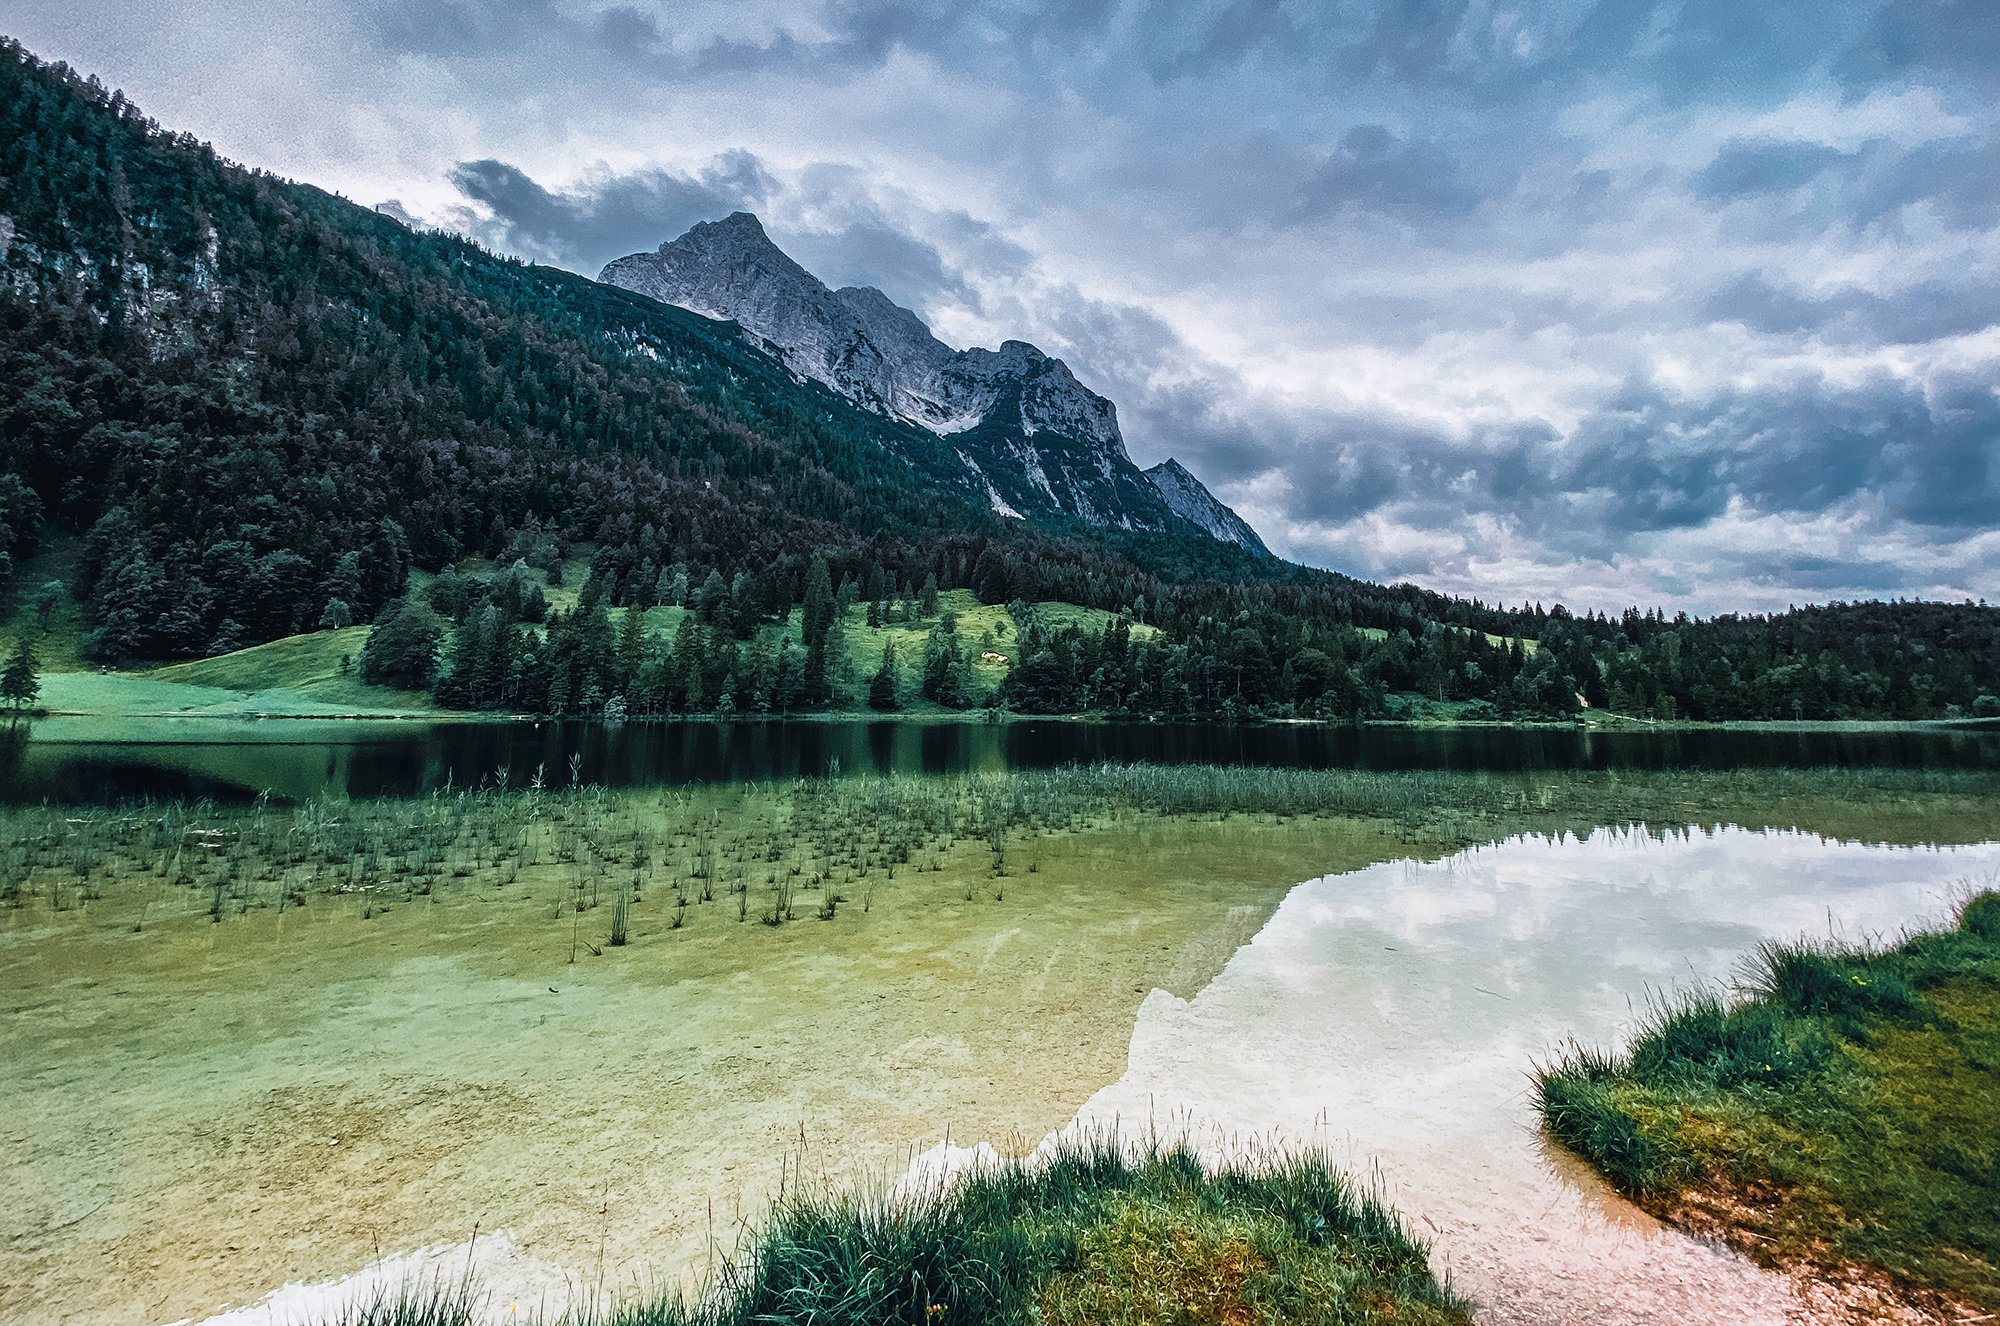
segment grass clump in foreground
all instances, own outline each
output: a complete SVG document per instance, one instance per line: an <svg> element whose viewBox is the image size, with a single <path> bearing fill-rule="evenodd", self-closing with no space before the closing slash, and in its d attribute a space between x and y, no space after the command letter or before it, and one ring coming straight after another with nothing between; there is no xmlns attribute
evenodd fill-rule
<svg viewBox="0 0 2000 1326"><path fill-rule="evenodd" d="M2000 1310L2000 893L1984 892L1967 902L1952 929L1911 935L1890 949L1824 942L1761 946L1745 967L1741 1000L1729 1006L1709 992L1681 995L1658 1008L1622 1058L1580 1048L1537 1076L1538 1104L1549 1131L1655 1212L1700 1232L1720 1234L1768 1265L1885 1274L1893 1291Z"/></svg>
<svg viewBox="0 0 2000 1326"><path fill-rule="evenodd" d="M1023 1326L1119 1322L1132 1326L1273 1323L1351 1326L1389 1321L1426 1326L1470 1323L1470 1307L1431 1275L1425 1246L1410 1236L1394 1213L1360 1194L1319 1154L1281 1156L1262 1166L1229 1166L1211 1175L1186 1147L1159 1148L1133 1158L1113 1139L1066 1147L1046 1163L1014 1161L973 1171L939 1192L885 1198L786 1196L765 1225L693 1301L672 1294L564 1316L565 1326L749 1326L753 1323L810 1323L814 1326ZM384 1304L399 1310L366 1318L371 1326L431 1326L418 1296L404 1294Z"/></svg>

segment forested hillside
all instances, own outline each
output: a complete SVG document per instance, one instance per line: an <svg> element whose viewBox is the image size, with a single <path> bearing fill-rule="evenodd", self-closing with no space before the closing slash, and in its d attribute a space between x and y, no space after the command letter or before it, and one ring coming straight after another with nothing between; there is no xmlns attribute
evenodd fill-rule
<svg viewBox="0 0 2000 1326"><path fill-rule="evenodd" d="M827 704L827 636L843 619L838 605L915 603L928 586L1024 606L1018 664L1002 698L1028 710L1349 717L1388 713L1396 693L1484 703L1494 715L1567 713L1580 703L1691 718L1925 716L1973 712L2000 687L2000 612L1970 605L1866 604L1700 622L1629 611L1621 619L1489 606L1256 557L1184 525L1165 533L1122 533L1004 519L924 479L930 433L863 411L749 346L736 328L555 269L525 265L217 157L206 145L154 125L118 93L4 42L0 65L0 583L51 537L80 548L68 591L86 608L88 656L113 664L203 656L348 621L389 624L370 662L457 704L556 712L634 700L644 670L662 709L712 705L736 649L781 660L775 628L803 604L797 676L762 703ZM585 605L536 621L535 590L580 541L595 544ZM608 609L685 603L700 638L611 640ZM412 567L439 572L470 557L492 560L499 574L462 577L441 600L404 598ZM1119 618L1097 633L1039 620L1024 605L1047 599L1102 609ZM1127 622L1161 633L1135 646Z"/></svg>

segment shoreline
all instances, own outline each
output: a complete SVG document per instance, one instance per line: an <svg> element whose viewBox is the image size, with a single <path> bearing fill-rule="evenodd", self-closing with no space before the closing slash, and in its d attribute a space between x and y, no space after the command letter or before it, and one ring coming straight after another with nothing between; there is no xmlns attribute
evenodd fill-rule
<svg viewBox="0 0 2000 1326"><path fill-rule="evenodd" d="M1406 1224L1432 1243L1432 1267L1480 1303L1480 1323L1527 1323L1586 1309L1604 1323L1820 1321L1839 1318L1839 1286L1719 1251L1693 1233L1666 1228L1564 1154L1549 1152L1538 1136L1504 1164L1496 1160L1521 1121L1483 1124L1458 1101L1471 1089L1448 1054L1437 1064L1455 1084L1451 1092L1419 1091L1421 1124L1396 1127L1377 1098L1382 1087L1403 1095L1403 1083L1327 1071L1329 1063L1377 1064L1401 1039L1400 1020L1427 1015L1418 1007L1398 1009L1380 1033L1315 1033L1293 1013L1289 1031L1251 1030L1286 1021L1285 1005L1298 1002L1287 955L1320 951L1326 940L1307 940L1337 898L1367 899L1414 871L1456 886L1464 869L1451 857L1424 866L1406 857L1294 884L1249 942L1236 948L1211 981L1187 995L1152 989L1134 1012L1123 1075L1103 1085L1036 1145L963 1133L903 1162L904 1178L982 1154L1032 1154L1115 1121L1151 1120L1169 1141L1186 1135L1210 1166L1288 1145L1335 1153L1342 1171L1383 1183ZM1337 992L1358 978L1363 988L1343 996L1358 1008L1378 1006L1387 989L1409 987L1409 974L1384 969L1382 937L1409 951L1393 903L1357 933L1351 920L1329 931L1340 952L1338 982L1309 999L1313 1027L1341 1027ZM313 1284L288 1284L265 1300L207 1319L203 1326L263 1326L291 1304L332 1301L386 1282L374 1263L347 1277ZM588 1264L505 1262L490 1289L512 1291L516 1284L593 1283ZM1470 1014L1481 1029L1471 1040L1508 1041L1500 1024L1478 1022L1512 1006L1474 1000L1455 1025ZM1496 855L1562 856L1582 849L1513 839L1488 849ZM1485 1092L1506 1094L1516 1066L1505 1050L1491 1055ZM435 1265L463 1266L473 1250L464 1243L425 1250ZM1804 834L1761 843L1779 856L1817 851ZM1507 1000L1521 1001L1526 973L1505 963ZM1243 1064L1263 1065L1255 1090L1241 1090ZM1598 847L1624 853L1637 843L1613 833ZM877 1192L896 1176L893 1166L856 1190ZM503 1257L534 1260L508 1239ZM1675 851L1700 855L1714 844L1691 842ZM1543 872L1516 867L1516 888ZM797 1152L794 1182L813 1158ZM1226 1027L1265 1045L1244 1048ZM603 1307L604 1298L586 1292L582 1305ZM1594 998L1599 1018L1617 1001ZM1280 1044L1291 1057L1266 1062Z"/></svg>
<svg viewBox="0 0 2000 1326"><path fill-rule="evenodd" d="M786 1180L801 1142L824 1175L878 1174L948 1135L1029 1142L1060 1127L1131 1066L1133 1028L1147 1000L1195 1001L1302 881L1383 862L1422 862L1526 832L1548 841L1618 814L1599 778L1541 811L1509 798L1411 805L1418 818L1083 810L1084 821L1010 836L1001 880L983 835L893 873L840 884L847 904L823 923L806 895L791 925L749 925L722 891L675 927L671 886L656 872L634 909L629 947L604 944L605 911L549 911L581 877L619 885L625 865L566 863L558 848L588 824L554 819L538 865L495 875L491 863L416 893L391 870L386 886L326 893L289 867L270 883L244 858L246 897L208 917L211 889L110 872L90 895L0 912L0 982L16 1013L3 1032L14 1074L0 1095L18 1130L0 1145L22 1183L0 1255L8 1294L73 1305L79 1323L173 1320L366 1264L374 1250L462 1240L475 1223L558 1266L604 1266L612 1284L690 1263ZM1730 796L1722 808L1696 779L1647 812L1662 823L1739 822L1875 842L1986 842L2000 833L1992 801L1912 789L1886 800ZM782 822L808 804L740 786L691 794L589 792L545 799L553 814L673 815L698 836L655 871ZM390 803L338 815L394 830L420 803ZM291 816L343 831L316 811L276 812L261 841L291 843ZM837 809L826 825L893 827L894 819ZM898 794L887 784L814 791L836 798ZM217 812L219 828L255 826L262 811ZM309 902L275 909L275 889L298 886Z"/></svg>
<svg viewBox="0 0 2000 1326"><path fill-rule="evenodd" d="M1532 718L1463 720L1434 718L1342 720L1285 717L1233 720L1210 717L1113 716L1101 713L1031 714L1007 710L817 710L780 713L738 712L635 714L609 721L601 716L537 714L507 711L347 707L319 704L303 693L276 688L266 691L212 691L223 698L181 708L114 706L83 708L41 706L23 713L22 719L167 719L229 723L289 720L520 724L554 723L616 727L629 724L860 723L987 726L1052 723L1087 726L1193 726L1227 728L1373 729L1423 731L1567 731L1671 734L1689 732L1825 733L1933 732L2000 733L2000 718L1782 720L1752 719L1718 721L1654 720L1609 713L1588 713L1575 719ZM268 693L282 695L290 707L213 709L218 705L245 703ZM213 689L153 682L134 674L110 674L109 679L195 691ZM57 674L44 674L43 681L83 674Z"/></svg>

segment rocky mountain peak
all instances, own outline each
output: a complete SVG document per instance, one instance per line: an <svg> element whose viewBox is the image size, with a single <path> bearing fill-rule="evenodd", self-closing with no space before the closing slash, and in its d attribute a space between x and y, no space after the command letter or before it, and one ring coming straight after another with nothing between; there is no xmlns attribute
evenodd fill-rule
<svg viewBox="0 0 2000 1326"><path fill-rule="evenodd" d="M944 440L959 469L940 478L982 487L994 511L1027 517L1060 515L1096 525L1162 530L1170 527L1175 510L1161 488L1131 463L1112 402L1081 384L1065 363L1025 341L1009 338L996 349L956 350L938 340L919 316L871 286L832 290L775 246L754 214L739 212L718 221L700 223L652 253L634 254L608 264L598 279L712 317L734 321L795 373L824 384L868 409L917 425ZM1182 468L1175 491L1195 492L1248 531ZM1213 517L1202 528L1228 524Z"/></svg>
<svg viewBox="0 0 2000 1326"><path fill-rule="evenodd" d="M1214 497L1198 479L1174 458L1144 471L1172 512L1221 541L1235 543L1260 556L1273 556L1253 529L1230 508Z"/></svg>

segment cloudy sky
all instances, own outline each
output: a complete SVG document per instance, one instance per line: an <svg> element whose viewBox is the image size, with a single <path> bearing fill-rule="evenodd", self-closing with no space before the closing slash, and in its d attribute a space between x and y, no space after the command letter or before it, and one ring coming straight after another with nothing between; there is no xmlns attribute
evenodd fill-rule
<svg viewBox="0 0 2000 1326"><path fill-rule="evenodd" d="M2000 7L1987 0L1648 3L1193 0L1188 3L708 0L325 0L313 5L16 0L3 22L36 53L99 73L162 122L212 140L223 153L584 274L731 210L755 210L781 245L831 284L876 284L958 345L1034 340L1115 401L1135 461L1179 457L1287 557L1495 600L1730 611L1857 596L2000 597Z"/></svg>

